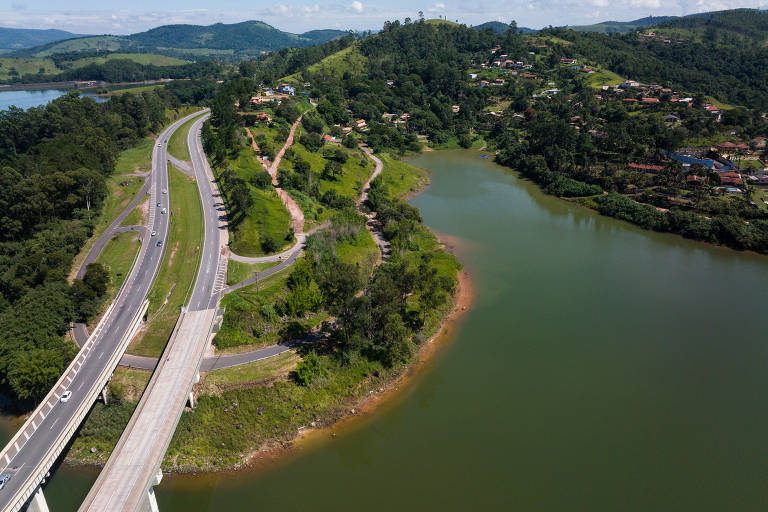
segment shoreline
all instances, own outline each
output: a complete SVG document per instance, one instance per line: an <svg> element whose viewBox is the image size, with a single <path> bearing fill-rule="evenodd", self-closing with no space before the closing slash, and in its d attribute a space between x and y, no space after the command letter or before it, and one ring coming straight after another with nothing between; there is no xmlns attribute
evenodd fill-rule
<svg viewBox="0 0 768 512"><path fill-rule="evenodd" d="M373 391L367 396L352 400L344 406L346 411L326 424L306 428L299 431L293 439L283 443L269 443L265 446L250 453L240 466L229 470L191 473L175 473L179 476L206 473L216 474L234 472L268 471L274 464L284 463L294 456L299 456L340 436L346 435L366 426L381 412L400 403L414 389L414 385L428 366L435 363L437 357L449 346L447 342L467 312L469 312L475 300L475 292L469 273L463 268L456 273L458 281L450 309L443 318L436 332L419 347L412 362L406 365L399 374L376 392ZM439 240L450 252L459 239L446 235L438 235Z"/></svg>

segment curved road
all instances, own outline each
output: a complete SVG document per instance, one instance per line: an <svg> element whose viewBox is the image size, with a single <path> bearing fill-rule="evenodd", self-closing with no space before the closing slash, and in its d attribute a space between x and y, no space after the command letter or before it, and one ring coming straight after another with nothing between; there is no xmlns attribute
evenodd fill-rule
<svg viewBox="0 0 768 512"><path fill-rule="evenodd" d="M0 473L9 473L13 476L0 493L0 509L4 510L10 506L42 469L46 471L51 468L41 468L50 450L58 441L62 428L75 418L83 408L91 405L87 395L116 352L121 349L121 343L143 303L153 282L163 256L164 247L157 247L153 240L166 238L169 226L169 215L159 213L160 208L150 207L149 224L158 236L150 238L145 231L143 242L133 270L127 278L113 303L113 307L102 321L102 326L76 356L76 363L71 365L46 400L29 418L19 431L12 446L7 446L3 451ZM167 208L169 197L161 191L168 188L167 161L166 146L171 134L192 115L174 123L160 134L157 145L153 150L153 173L148 183L152 204L159 202ZM59 398L66 388L73 394L67 403L60 403ZM119 216L113 225L122 221Z"/></svg>

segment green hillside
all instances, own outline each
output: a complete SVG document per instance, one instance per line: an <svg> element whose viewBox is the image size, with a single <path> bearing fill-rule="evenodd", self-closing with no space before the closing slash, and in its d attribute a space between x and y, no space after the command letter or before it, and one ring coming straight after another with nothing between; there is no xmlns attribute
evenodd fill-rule
<svg viewBox="0 0 768 512"><path fill-rule="evenodd" d="M65 31L53 29L42 30L36 29L28 29L0 27L0 49L9 49L14 50L36 46L72 38L83 37L82 35L72 33Z"/></svg>
<svg viewBox="0 0 768 512"><path fill-rule="evenodd" d="M256 57L264 52L277 50L288 47L303 47L322 43L346 35L346 32L338 30L316 30L301 34L284 32L260 21L247 21L242 23L228 24L219 23L208 26L188 25L166 25L143 32L125 36L91 36L56 42L16 52L12 56L19 57L47 57L55 54L92 51L124 52L129 53L153 53L182 58L192 58L208 56L232 60L239 60Z"/></svg>

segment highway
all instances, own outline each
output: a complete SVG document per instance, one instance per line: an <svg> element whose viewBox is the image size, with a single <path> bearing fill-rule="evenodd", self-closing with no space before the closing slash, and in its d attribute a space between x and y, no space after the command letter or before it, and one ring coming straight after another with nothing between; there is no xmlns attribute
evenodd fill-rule
<svg viewBox="0 0 768 512"><path fill-rule="evenodd" d="M228 234L225 209L199 139L200 127L208 116L204 115L190 127L188 139L192 165L201 199L204 223L204 241L194 288L148 385L128 424L106 464L80 508L81 511L101 512L147 510L154 510L156 506L153 487L158 484L162 475L158 470L194 384L197 380L203 356L213 334L213 325L226 279Z"/></svg>
<svg viewBox="0 0 768 512"><path fill-rule="evenodd" d="M31 485L36 485L50 468L51 449L62 444L61 437L81 413L90 409L93 401L93 387L105 370L111 374L115 367L104 368L116 363L125 347L123 341L142 307L162 260L164 247L157 247L156 241L166 239L169 226L169 215L160 212L169 205L168 182L166 145L172 133L192 115L174 123L161 133L153 150L153 166L150 182L150 199L149 230L145 232L134 267L104 318L60 380L11 441L0 453L0 473L9 473L13 476L0 492L0 510L18 510L27 496ZM58 400L66 389L73 394L66 404ZM158 233L153 237L149 234L152 229Z"/></svg>

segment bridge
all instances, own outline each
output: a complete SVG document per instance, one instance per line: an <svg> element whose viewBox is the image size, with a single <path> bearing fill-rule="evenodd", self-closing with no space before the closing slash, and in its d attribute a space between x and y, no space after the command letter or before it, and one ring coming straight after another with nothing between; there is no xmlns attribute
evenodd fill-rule
<svg viewBox="0 0 768 512"><path fill-rule="evenodd" d="M204 220L204 243L194 288L187 306L183 310L157 367L133 415L106 464L79 510L83 512L158 511L153 488L163 479L160 466L186 404L194 406L192 388L198 380L202 360L220 315L218 305L226 279L228 235L224 210L216 183L202 148L198 133L208 114L194 123L188 134L188 145L202 203Z"/></svg>
<svg viewBox="0 0 768 512"><path fill-rule="evenodd" d="M128 275L116 297L74 359L44 399L0 453L0 474L7 473L13 475L0 494L0 511L15 512L25 507L32 512L48 511L41 487L54 463L65 448L100 394L106 401L106 385L141 322L148 305L146 298L162 260L164 247L157 247L152 241L150 230L156 231L158 239L166 239L170 216L159 214L156 208L150 208L149 223L150 229L144 233L140 250ZM169 196L161 191L168 188L167 159L167 143L174 131L199 112L176 121L158 136L159 146L154 147L150 189L150 205L165 201ZM64 390L72 391L72 395L67 403L59 402Z"/></svg>

